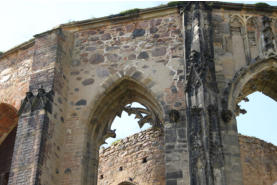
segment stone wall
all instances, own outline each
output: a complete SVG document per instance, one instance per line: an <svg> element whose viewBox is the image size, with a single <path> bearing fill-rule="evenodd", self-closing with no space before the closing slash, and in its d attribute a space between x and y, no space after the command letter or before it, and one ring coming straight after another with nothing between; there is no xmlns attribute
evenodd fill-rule
<svg viewBox="0 0 277 185"><path fill-rule="evenodd" d="M180 6L165 5L124 15L120 14L91 20L80 21L63 25L35 36L32 40L2 54L0 60L0 101L18 109L26 91L33 91L36 101L25 99L30 106L23 107L25 114L19 117L18 128L9 184L48 184L81 185L96 184L98 167L98 149L110 132L110 127L115 116L120 114L124 106L132 102L138 102L145 106L153 116L151 119L164 125L165 138L164 145L166 184L202 184L206 178L218 185L224 184L222 176L226 176L226 184L231 185L242 184L239 148L235 116L237 100L241 100L250 92L260 90L272 97L276 97L277 57L274 36L277 30L276 7L258 8L253 5L222 3L203 4L199 2ZM48 92L53 93L52 110L48 111L34 109L28 110L32 104L37 105L37 100L44 100L46 93L42 97L37 95L38 88L42 86ZM263 79L257 84L257 78ZM36 142L34 148L32 143Z"/></svg>
<svg viewBox="0 0 277 185"><path fill-rule="evenodd" d="M165 170L163 140L163 134L160 130L154 129L148 129L148 130L138 133L126 138L121 140L117 143L113 144L108 148L100 150L99 162L98 181L98 185L117 185L123 182L128 182L141 185L165 185Z"/></svg>
<svg viewBox="0 0 277 185"><path fill-rule="evenodd" d="M6 103L13 106L17 109L20 107L21 101L25 97L25 93L29 90L29 83L32 73L32 67L34 52L34 46L30 46L29 48L25 48L13 53L4 55L0 57L0 90L1 88L0 95L0 103Z"/></svg>
<svg viewBox="0 0 277 185"><path fill-rule="evenodd" d="M62 125L65 138L60 147L64 154L60 156L61 165L57 168L63 173L55 174L65 184L93 184L92 179L95 180L97 168L96 164L99 146L103 143L103 138L116 114L120 114L124 105L134 102L139 102L153 112L171 130L167 134L177 133L177 128L170 122L168 113L173 109L180 110L180 117L178 125L178 130L186 133L184 111L185 102L184 97L184 75L183 40L181 32L182 21L177 9L168 8L149 15L143 14L124 19L107 19L100 24L96 22L86 28L73 32L72 54L65 60L66 56L61 57L65 65L69 65L69 71L63 73L65 80L67 102L57 103L63 105L68 104ZM189 179L189 173L188 166L184 167L188 157L188 151L185 137L176 139L175 134L164 142L170 144L170 146L182 144L183 148L169 151L164 155L175 153L176 157L166 161L166 165L170 166L168 174L179 173L178 179L179 183L187 183ZM90 172L95 170L95 174Z"/></svg>
<svg viewBox="0 0 277 185"><path fill-rule="evenodd" d="M244 136L240 135L239 138L240 147L241 155L241 161L243 172L243 181L244 185L272 185L277 182L277 147L271 144L256 138L252 137Z"/></svg>
<svg viewBox="0 0 277 185"><path fill-rule="evenodd" d="M122 182L129 182L141 185L161 185L165 184L164 156L163 139L163 132L157 130L149 129L121 140L115 144L112 145L108 148L100 150L99 162L98 185L117 185ZM241 160L243 172L243 181L244 185L271 185L277 182L277 147L271 144L256 138L247 136L239 135L239 141L241 153ZM146 157L146 163L142 162Z"/></svg>

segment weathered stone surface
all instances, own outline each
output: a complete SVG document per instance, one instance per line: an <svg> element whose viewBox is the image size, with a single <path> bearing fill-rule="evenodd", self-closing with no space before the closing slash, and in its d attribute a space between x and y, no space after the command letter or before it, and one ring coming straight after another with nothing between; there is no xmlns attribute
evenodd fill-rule
<svg viewBox="0 0 277 185"><path fill-rule="evenodd" d="M128 56L128 60L132 60L136 59L136 55L134 54L132 54Z"/></svg>
<svg viewBox="0 0 277 185"><path fill-rule="evenodd" d="M95 80L91 78L87 79L86 78L83 82L82 80L82 84L85 86L93 84Z"/></svg>
<svg viewBox="0 0 277 185"><path fill-rule="evenodd" d="M79 106L83 106L87 104L87 101L83 99L82 99L78 101L77 101L75 105Z"/></svg>
<svg viewBox="0 0 277 185"><path fill-rule="evenodd" d="M165 168L164 164L163 137L161 130L150 129L121 140L112 145L108 148L104 149L100 149L100 157L98 175L98 184L101 185L107 184L108 185L115 185L119 184L124 181L143 185L148 185L152 184L159 185L165 185ZM132 181L129 181L131 177ZM120 166L121 170L119 171Z"/></svg>
<svg viewBox="0 0 277 185"><path fill-rule="evenodd" d="M166 54L166 48L164 47L162 48L157 48L152 51L152 56L157 57L158 56L162 56Z"/></svg>
<svg viewBox="0 0 277 185"><path fill-rule="evenodd" d="M104 136L115 135L109 127L115 115L119 115L122 107L134 101L147 105L151 109L152 117L147 119L163 123L165 134L164 146L165 184L201 184L199 177L212 180L208 184L222 185L243 184L235 114L242 112L236 104L252 92L259 91L277 100L276 27L276 7L257 8L256 5L241 5L215 2L211 4L200 2L187 3L182 3L177 6L163 6L140 11L134 15L116 15L100 19L62 25L58 28L45 33L36 35L34 39L0 55L0 105L3 103L17 110L24 107L21 115L27 117L19 117L16 145L11 169L10 185L23 184L55 184L80 185L97 184L98 146L104 142ZM17 124L9 112L0 112L0 144ZM24 106L20 106L26 92L30 91L36 96L40 86L53 93L51 104L45 104L45 98L30 98ZM123 176L129 164L126 160L120 172ZM136 181L135 176L124 179L129 182ZM268 172L271 167L267 159L265 168ZM151 163L151 158L147 156L145 164ZM172 115L172 110L178 111L179 116ZM142 175L144 167L136 171ZM118 173L119 165L113 170ZM265 182L270 182L266 175ZM139 147L133 150L140 151ZM34 108L39 112L34 113ZM153 146L158 146L157 141ZM102 180L106 177L104 173Z"/></svg>
<svg viewBox="0 0 277 185"><path fill-rule="evenodd" d="M252 185L269 184L273 184L277 182L277 147L271 144L256 138L245 136L240 135L239 140L241 155L241 161L243 173L243 181L244 185Z"/></svg>
<svg viewBox="0 0 277 185"><path fill-rule="evenodd" d="M159 29L155 27L151 27L150 29L150 33L153 34L157 32L158 30Z"/></svg>
<svg viewBox="0 0 277 185"><path fill-rule="evenodd" d="M111 62L118 62L121 58L116 54L107 54L107 59Z"/></svg>
<svg viewBox="0 0 277 185"><path fill-rule="evenodd" d="M166 183L165 182L164 170L166 166L160 166L164 156L164 152L175 150L175 145L165 145L165 151L161 150L163 142L163 132L157 131L150 129L121 140L114 144L113 144L108 148L100 150L100 159L98 177L98 183L101 185L105 184L109 185L118 184L119 182L128 181L128 177L133 177L135 173L136 175L133 182L145 185L150 185L152 181L158 184L177 184L177 179L183 177L182 171L174 171L166 173ZM256 138L240 135L239 140L241 155L241 161L243 172L243 181L245 185L274 184L277 180L277 146L265 142ZM148 171L149 167L147 163L155 164L151 168L150 173L136 173L136 168L138 168L142 171ZM178 134L182 138L186 137L185 134L185 129L179 129ZM116 172L118 167L122 166L122 173ZM143 163L143 158L147 158L147 162ZM118 156L125 156L122 158L118 158ZM128 160L128 164L124 162ZM138 159L137 156L141 156ZM151 174L157 174L154 176Z"/></svg>
<svg viewBox="0 0 277 185"><path fill-rule="evenodd" d="M148 59L149 57L148 53L144 51L142 52L138 55L138 59Z"/></svg>
<svg viewBox="0 0 277 185"><path fill-rule="evenodd" d="M144 35L145 34L145 30L143 29L135 29L132 34L133 38L140 37Z"/></svg>
<svg viewBox="0 0 277 185"><path fill-rule="evenodd" d="M97 54L93 54L90 58L89 62L92 64L98 64L104 62L104 56L100 54L96 53Z"/></svg>
<svg viewBox="0 0 277 185"><path fill-rule="evenodd" d="M105 33L107 34L103 34L101 38L103 40L107 40L111 39L111 37L110 33Z"/></svg>

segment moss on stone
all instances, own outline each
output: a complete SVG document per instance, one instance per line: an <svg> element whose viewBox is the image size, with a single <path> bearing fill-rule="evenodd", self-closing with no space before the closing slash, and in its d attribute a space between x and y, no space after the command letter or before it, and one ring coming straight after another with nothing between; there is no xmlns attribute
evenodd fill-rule
<svg viewBox="0 0 277 185"><path fill-rule="evenodd" d="M112 145L110 146L118 144L119 142L120 144L121 139L118 139L114 141L110 144Z"/></svg>
<svg viewBox="0 0 277 185"><path fill-rule="evenodd" d="M170 1L172 2L169 2L168 1L167 6L172 7L183 6L187 4L187 2L185 1Z"/></svg>
<svg viewBox="0 0 277 185"><path fill-rule="evenodd" d="M266 3L262 2L259 2L254 5L257 7L262 8L266 7L270 7L270 5Z"/></svg>
<svg viewBox="0 0 277 185"><path fill-rule="evenodd" d="M125 15L129 15L138 14L140 11L140 9L136 8L132 9L131 9L120 12L119 15L124 16Z"/></svg>

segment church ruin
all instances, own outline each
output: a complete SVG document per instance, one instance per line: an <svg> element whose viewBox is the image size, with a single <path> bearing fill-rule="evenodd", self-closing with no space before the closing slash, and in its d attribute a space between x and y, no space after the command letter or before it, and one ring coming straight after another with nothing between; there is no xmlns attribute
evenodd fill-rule
<svg viewBox="0 0 277 185"><path fill-rule="evenodd" d="M36 35L30 40L2 54L0 60L0 150L5 152L1 158L1 180L4 184L15 185L41 184L46 185L96 185L98 180L99 146L109 137L114 137L114 132L111 128L112 120L124 110L134 111L140 119L140 125L150 121L153 127L163 131L164 169L164 181L166 185L236 185L243 184L241 157L236 122L236 115L243 111L237 104L250 94L257 90L277 101L277 55L276 48L277 20L277 7L261 5L250 5L216 2L182 2L147 9L131 11L116 15L64 24L58 27ZM129 110L126 105L133 102L138 102L147 108L142 110ZM129 178L120 185L133 184Z"/></svg>

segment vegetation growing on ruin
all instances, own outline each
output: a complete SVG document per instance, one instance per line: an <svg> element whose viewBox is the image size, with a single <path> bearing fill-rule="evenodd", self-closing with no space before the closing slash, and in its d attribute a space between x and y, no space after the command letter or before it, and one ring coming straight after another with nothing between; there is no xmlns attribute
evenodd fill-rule
<svg viewBox="0 0 277 185"><path fill-rule="evenodd" d="M125 15L129 15L138 14L140 11L140 9L136 8L132 9L131 9L120 12L119 15L124 16Z"/></svg>
<svg viewBox="0 0 277 185"><path fill-rule="evenodd" d="M112 145L110 146L118 144L119 142L120 144L121 139L118 139L114 141L110 144Z"/></svg>
<svg viewBox="0 0 277 185"><path fill-rule="evenodd" d="M168 2L167 5L167 6L172 7L184 5L188 2L182 1L170 1L172 2Z"/></svg>
<svg viewBox="0 0 277 185"><path fill-rule="evenodd" d="M266 7L270 7L270 5L266 3L262 2L259 2L254 5L257 7L262 8Z"/></svg>

